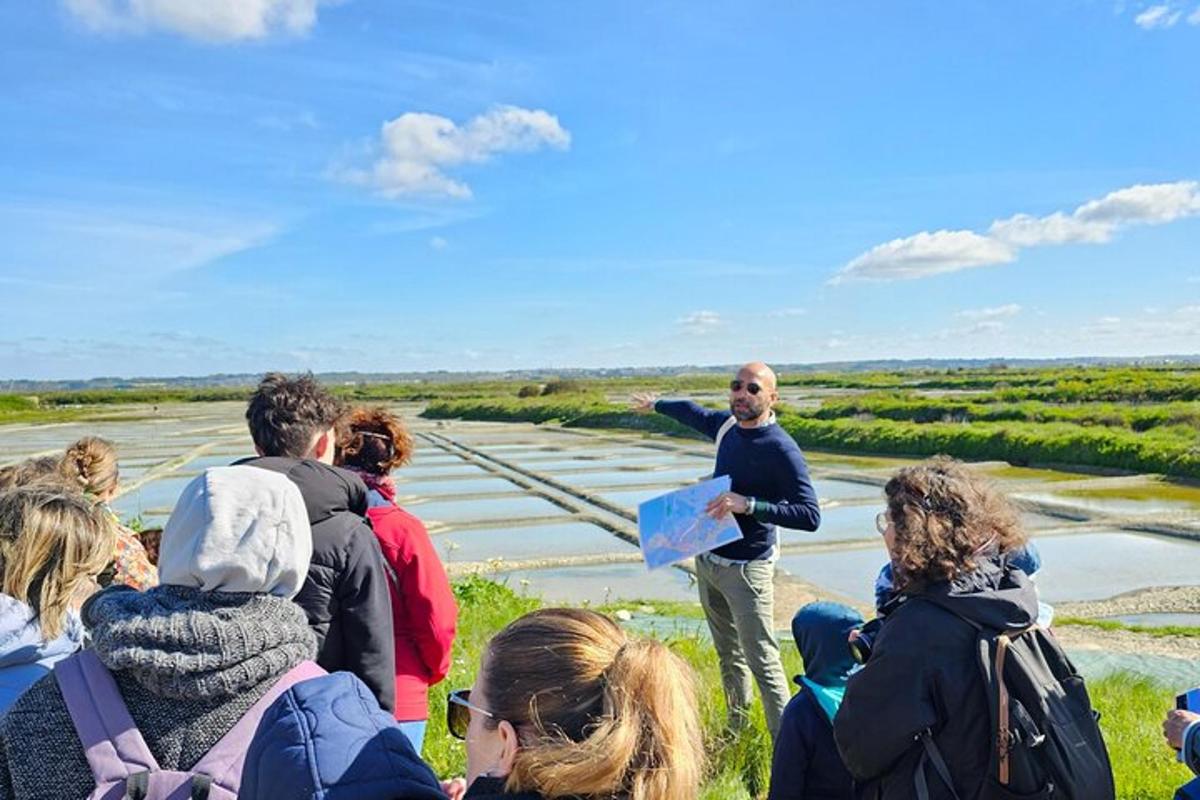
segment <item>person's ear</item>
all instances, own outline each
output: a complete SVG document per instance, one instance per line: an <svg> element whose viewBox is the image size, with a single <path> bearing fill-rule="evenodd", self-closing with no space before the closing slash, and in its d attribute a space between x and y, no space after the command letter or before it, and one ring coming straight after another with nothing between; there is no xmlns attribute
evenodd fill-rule
<svg viewBox="0 0 1200 800"><path fill-rule="evenodd" d="M333 449L336 442L336 437L335 428L331 428L321 434L317 439L312 448L313 457L317 460L328 460L332 461Z"/></svg>
<svg viewBox="0 0 1200 800"><path fill-rule="evenodd" d="M501 747L496 767L501 774L494 777L504 777L511 774L519 747L519 736L514 726L506 720L502 720L498 723L497 730L501 739Z"/></svg>

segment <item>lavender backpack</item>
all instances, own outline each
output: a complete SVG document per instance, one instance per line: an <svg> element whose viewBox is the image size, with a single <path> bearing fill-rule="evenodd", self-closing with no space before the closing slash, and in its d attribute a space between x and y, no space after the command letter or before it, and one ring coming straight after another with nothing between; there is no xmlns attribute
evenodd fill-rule
<svg viewBox="0 0 1200 800"><path fill-rule="evenodd" d="M91 800L236 800L246 752L261 718L271 704L289 688L299 682L326 674L324 670L311 661L301 662L282 677L240 719L188 772L161 770L132 719L112 676L91 650L85 650L57 663L54 668L55 675L96 782L96 789L88 796Z"/></svg>

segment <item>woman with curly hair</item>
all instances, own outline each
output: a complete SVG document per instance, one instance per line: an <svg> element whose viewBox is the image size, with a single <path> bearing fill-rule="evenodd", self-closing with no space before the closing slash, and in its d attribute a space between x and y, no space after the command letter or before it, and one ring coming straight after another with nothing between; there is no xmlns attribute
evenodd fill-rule
<svg viewBox="0 0 1200 800"><path fill-rule="evenodd" d="M413 439L398 416L382 407L353 409L341 424L335 464L355 472L368 487L368 517L389 568L395 654L395 716L417 752L421 751L428 713L428 687L441 681L448 672L457 622L457 608L446 573L423 523L396 503L396 488L390 473L410 461L413 449Z"/></svg>
<svg viewBox="0 0 1200 800"><path fill-rule="evenodd" d="M921 735L928 734L945 759L954 788L933 776L926 781L929 800L976 797L989 771L992 736L987 690L981 673L976 626L1000 632L1024 630L1035 623L1039 610L1036 590L1025 573L1011 562L1027 541L1016 509L985 478L957 460L941 456L901 470L885 485L887 508L876 521L889 551L896 589L866 665L850 679L833 728L838 747L862 798L917 798L917 772L923 769Z"/></svg>

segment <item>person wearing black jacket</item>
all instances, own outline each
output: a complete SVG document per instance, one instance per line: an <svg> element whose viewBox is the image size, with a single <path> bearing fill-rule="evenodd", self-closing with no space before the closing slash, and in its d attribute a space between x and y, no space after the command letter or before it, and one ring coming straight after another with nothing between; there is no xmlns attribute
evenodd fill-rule
<svg viewBox="0 0 1200 800"><path fill-rule="evenodd" d="M301 490L312 528L313 553L306 581L294 601L302 607L318 640L317 663L329 672L345 670L358 676L378 700L381 707L390 712L395 708L395 662L390 598L386 566L377 540L364 517L368 506L366 486L354 473L331 466L336 438L334 428L344 409L310 374L291 379L279 373L266 374L251 400L246 415L259 457L238 462L284 474Z"/></svg>
<svg viewBox="0 0 1200 800"><path fill-rule="evenodd" d="M967 620L996 631L1025 629L1038 619L1038 601L1034 584L1008 561L1026 540L1016 512L1003 496L962 463L941 457L901 470L886 485L887 509L877 521L891 556L899 590L876 637L868 662L850 680L833 728L837 746L855 782L856 797L874 800L907 800L918 797L916 772L925 771L930 800L946 800L954 795L934 771L922 766L922 735L928 733L943 756L959 798L976 798L988 772L992 739L987 691L980 668L976 630Z"/></svg>

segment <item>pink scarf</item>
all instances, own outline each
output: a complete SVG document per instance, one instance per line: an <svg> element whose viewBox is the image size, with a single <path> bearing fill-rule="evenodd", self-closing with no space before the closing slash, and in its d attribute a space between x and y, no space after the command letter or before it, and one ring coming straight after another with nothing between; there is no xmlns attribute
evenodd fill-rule
<svg viewBox="0 0 1200 800"><path fill-rule="evenodd" d="M378 475L357 469L352 469L364 482L369 490L377 491L384 499L390 503L395 503L396 491L396 486L393 478L389 475Z"/></svg>

